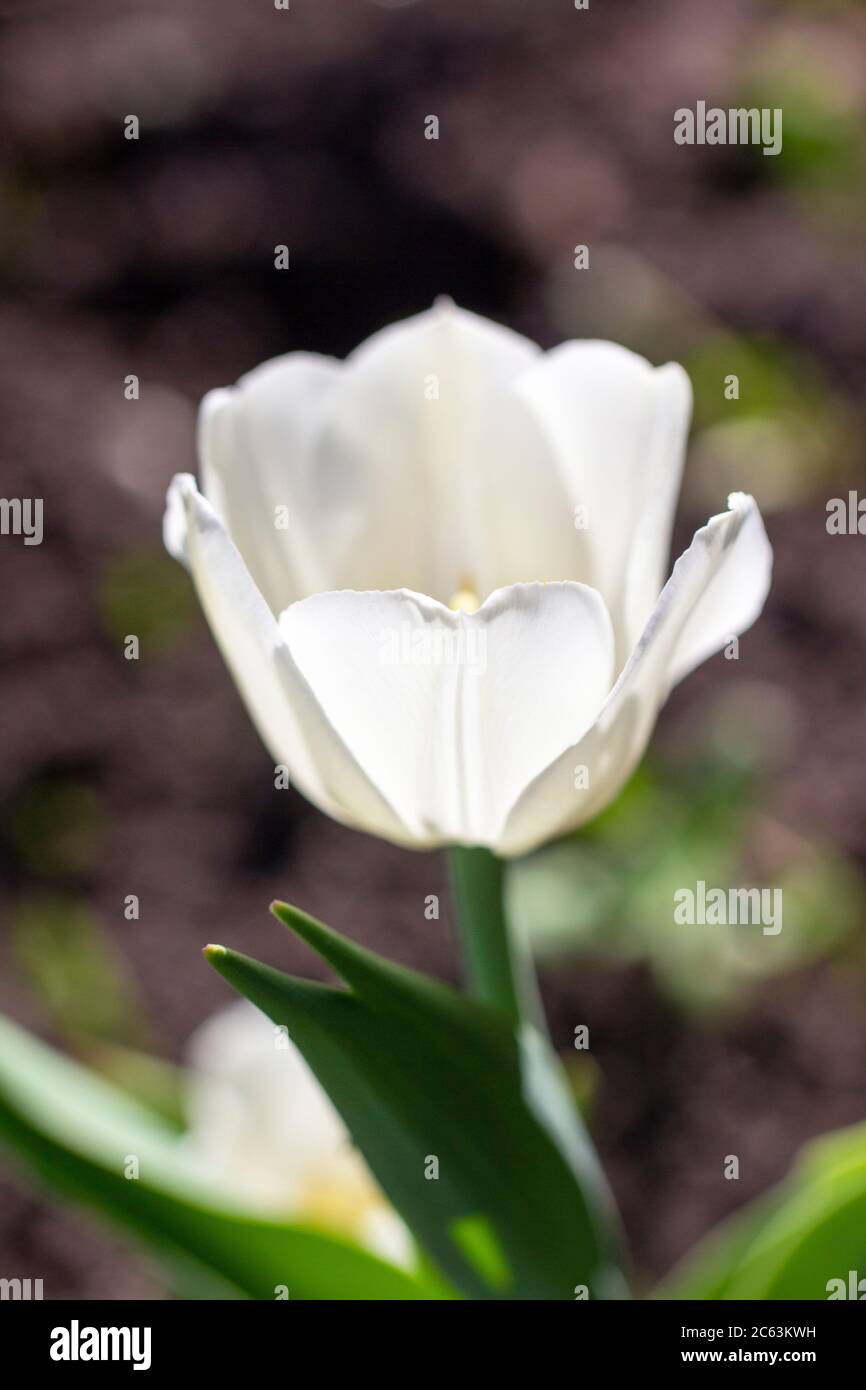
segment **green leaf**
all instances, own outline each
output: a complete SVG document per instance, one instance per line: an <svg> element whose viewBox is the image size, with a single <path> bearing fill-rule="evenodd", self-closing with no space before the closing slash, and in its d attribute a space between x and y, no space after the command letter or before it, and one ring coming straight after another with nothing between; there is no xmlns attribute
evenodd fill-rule
<svg viewBox="0 0 866 1390"><path fill-rule="evenodd" d="M70 895L40 893L26 896L16 903L12 915L12 938L17 961L57 1031L66 1037L72 1035L134 1047L142 1045L148 1030L116 946L105 927L86 902Z"/></svg>
<svg viewBox="0 0 866 1390"><path fill-rule="evenodd" d="M849 1271L859 1271L859 1277L866 1277L866 1124L807 1144L788 1178L714 1231L670 1274L655 1293L658 1298L698 1300L827 1300L831 1280L848 1281Z"/></svg>
<svg viewBox="0 0 866 1390"><path fill-rule="evenodd" d="M75 1035L69 1040L73 1051L86 1066L110 1082L168 1123L174 1131L181 1132L186 1126L185 1096L186 1076L184 1069L141 1050L93 1039L87 1036Z"/></svg>
<svg viewBox="0 0 866 1390"><path fill-rule="evenodd" d="M407 1275L355 1246L314 1229L251 1216L228 1195L204 1196L201 1174L170 1126L118 1089L33 1038L6 1019L0 1018L0 1140L56 1192L89 1206L142 1239L190 1283L217 1297L273 1298L282 1286L292 1299L417 1299L443 1296L441 1285ZM126 1177L132 1159L137 1161L139 1177Z"/></svg>
<svg viewBox="0 0 866 1390"><path fill-rule="evenodd" d="M295 909L276 903L274 913L335 969L349 987L348 991L290 977L222 947L207 947L206 954L219 973L279 1025L286 1026L341 1114L380 1185L444 1275L469 1296L481 1299L573 1299L575 1286L587 1284L593 1297L627 1297L619 1262L611 1205L599 1168L542 1037L526 1027L516 1036L506 1017L426 977L383 960Z"/></svg>

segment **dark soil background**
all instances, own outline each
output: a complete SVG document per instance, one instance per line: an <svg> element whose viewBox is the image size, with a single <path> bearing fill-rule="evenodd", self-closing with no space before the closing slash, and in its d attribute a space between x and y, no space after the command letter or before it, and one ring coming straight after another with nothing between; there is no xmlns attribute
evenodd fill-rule
<svg viewBox="0 0 866 1390"><path fill-rule="evenodd" d="M662 754L697 722L720 683L757 682L790 718L793 734L764 794L767 813L794 833L833 845L856 873L866 867L864 538L826 534L825 501L864 485L861 391L866 375L866 281L862 192L866 29L861 6L704 0L595 0L581 13L567 0L294 1L284 13L265 0L79 0L69 3L0 3L0 417L3 496L45 498L45 543L0 537L0 860L4 925L0 1007L46 1036L69 1041L77 1002L48 992L31 948L47 918L81 913L118 956L101 993L78 992L77 1015L135 1012L149 1047L177 1059L192 1028L228 998L198 950L211 937L305 974L318 966L267 917L271 897L288 898L379 951L452 980L458 971L450 923L424 920L424 895L447 892L441 857L414 855L340 829L293 795L272 790L272 772L180 572L160 551L163 492L174 471L193 470L197 399L273 354L300 347L343 355L370 332L447 294L550 345L575 334L616 337L652 356L706 364L705 346L722 344L719 372L697 377L697 428L675 549L736 484L763 504L778 563L770 604L736 664L716 658L677 691L656 736ZM683 1012L664 996L644 965L594 957L544 969L555 1039L567 1049L576 1023L589 1023L598 1078L593 1124L643 1278L659 1275L722 1216L781 1176L805 1138L866 1117L866 980L854 953L764 980L721 1020ZM44 1278L47 1297L158 1297L161 1287L149 1263L85 1218L39 1197L4 1168L0 1182L0 1271ZM785 106L786 146L777 160L750 149L675 146L672 111L702 98L726 106L752 93L757 106ZM767 344L760 410L743 394L753 433L730 440L718 418L723 373L756 343ZM141 660L123 660L123 635L141 635ZM724 1154L740 1155L741 1181L722 1179ZM591 270L573 270L575 244L590 246ZM290 246L291 270L274 271L277 243ZM123 900L140 895L140 921L124 920ZM140 401L123 399L127 374L140 376ZM127 114L140 117L139 141L122 138ZM426 115L439 116L439 141L423 139Z"/></svg>

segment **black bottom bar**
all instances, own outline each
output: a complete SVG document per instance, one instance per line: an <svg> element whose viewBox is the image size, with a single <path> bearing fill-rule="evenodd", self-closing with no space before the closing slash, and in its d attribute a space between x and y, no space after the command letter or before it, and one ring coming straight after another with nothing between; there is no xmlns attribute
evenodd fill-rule
<svg viewBox="0 0 866 1390"><path fill-rule="evenodd" d="M245 1376L245 1390L274 1377L320 1370L331 1378L344 1357L352 1371L408 1382L418 1377L427 1382L437 1359L452 1375L457 1366L471 1367L480 1354L488 1372L503 1353L510 1358L519 1339L521 1362L538 1360L538 1372L551 1365L551 1352L563 1354L575 1376L602 1361L606 1370L651 1373L675 1368L762 1366L770 1370L800 1364L826 1375L858 1361L866 1325L862 1311L839 1303L576 1303L570 1306L475 1304L416 1305L283 1302L5 1302L0 1303L4 1361L19 1372L46 1371L59 1378L98 1376L103 1371L163 1377L177 1372ZM540 1340L526 1341L520 1325L525 1318L533 1332L541 1316ZM469 1359L457 1348L474 1346L477 1350Z"/></svg>

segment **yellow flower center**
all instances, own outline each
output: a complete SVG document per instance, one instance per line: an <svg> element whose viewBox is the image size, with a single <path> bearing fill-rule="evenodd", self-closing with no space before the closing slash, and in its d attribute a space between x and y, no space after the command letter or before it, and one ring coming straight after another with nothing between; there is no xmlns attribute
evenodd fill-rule
<svg viewBox="0 0 866 1390"><path fill-rule="evenodd" d="M453 595L449 601L449 607L455 611L460 611L470 614L475 612L481 607L481 601L470 579L463 579L460 587Z"/></svg>
<svg viewBox="0 0 866 1390"><path fill-rule="evenodd" d="M319 1175L305 1182L297 1215L311 1223L361 1240L365 1239L365 1224L372 1213L388 1209L382 1193L359 1164L358 1169L343 1167Z"/></svg>

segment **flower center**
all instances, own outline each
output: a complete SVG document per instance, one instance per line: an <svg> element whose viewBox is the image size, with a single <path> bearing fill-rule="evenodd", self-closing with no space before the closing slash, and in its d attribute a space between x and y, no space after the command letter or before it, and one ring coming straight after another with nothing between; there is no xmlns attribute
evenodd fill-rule
<svg viewBox="0 0 866 1390"><path fill-rule="evenodd" d="M375 1213L390 1210L382 1193L359 1161L342 1164L308 1179L304 1184L296 1209L301 1218L364 1241L366 1222Z"/></svg>
<svg viewBox="0 0 866 1390"><path fill-rule="evenodd" d="M463 579L458 590L452 595L448 606L455 611L460 611L470 614L476 612L482 604L471 579Z"/></svg>

